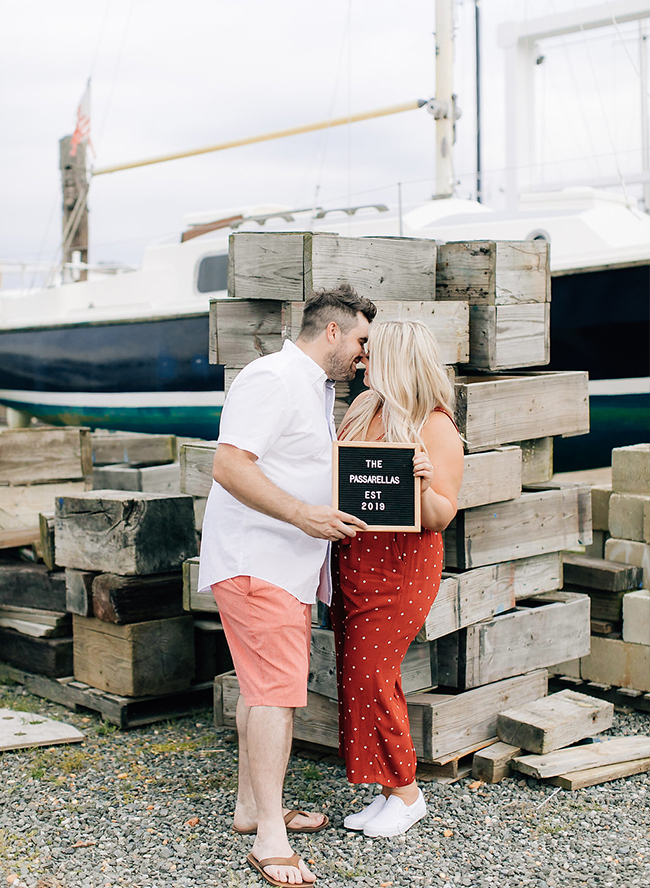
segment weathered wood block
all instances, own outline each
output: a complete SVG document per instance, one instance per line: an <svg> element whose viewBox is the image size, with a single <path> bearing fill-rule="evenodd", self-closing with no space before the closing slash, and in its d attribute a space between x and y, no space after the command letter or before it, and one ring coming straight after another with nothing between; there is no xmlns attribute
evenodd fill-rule
<svg viewBox="0 0 650 888"><path fill-rule="evenodd" d="M642 569L643 573L643 577L642 584L644 588L650 589L650 544L640 542L617 539L612 537L605 542L605 559L610 561L633 565Z"/></svg>
<svg viewBox="0 0 650 888"><path fill-rule="evenodd" d="M564 580L566 584L610 592L625 592L640 587L642 583L643 575L642 569L632 564L620 563L568 552L562 553Z"/></svg>
<svg viewBox="0 0 650 888"><path fill-rule="evenodd" d="M515 610L465 628L438 640L439 685L464 690L481 686L512 676L585 655L590 649L589 597L573 593L554 592L520 603Z"/></svg>
<svg viewBox="0 0 650 888"><path fill-rule="evenodd" d="M464 569L561 550L591 542L591 517L589 505L589 487L573 487L524 491L518 499L459 511L444 533L445 549L445 567Z"/></svg>
<svg viewBox="0 0 650 888"><path fill-rule="evenodd" d="M50 572L45 564L29 564L18 561L7 560L0 562L0 604L44 609L61 612L66 610L66 600L63 571ZM0 660L2 655L0 648Z"/></svg>
<svg viewBox="0 0 650 888"><path fill-rule="evenodd" d="M623 642L650 645L650 590L638 590L624 594L622 605L622 617L623 621L622 632Z"/></svg>
<svg viewBox="0 0 650 888"><path fill-rule="evenodd" d="M581 659L581 676L583 680L607 684L622 688L632 688L638 691L650 692L650 645L635 644L616 639L611 639L593 636L591 640L591 653Z"/></svg>
<svg viewBox="0 0 650 888"><path fill-rule="evenodd" d="M4 628L13 629L23 634L38 638L52 638L69 637L72 631L70 616L64 612L59 612L30 607L0 604L0 627Z"/></svg>
<svg viewBox="0 0 650 888"><path fill-rule="evenodd" d="M1 659L12 666L37 674L50 676L56 678L64 677L72 674L73 662L73 646L71 638L35 638L12 629L0 629L0 643Z"/></svg>
<svg viewBox="0 0 650 888"><path fill-rule="evenodd" d="M192 498L188 497L104 490L73 496L59 497L56 504L55 535L57 562L63 566L86 570L104 571L125 575L162 573L180 568L184 560L197 554L197 547Z"/></svg>
<svg viewBox="0 0 650 888"><path fill-rule="evenodd" d="M521 772L537 778L549 778L560 774L642 759L650 758L650 737L641 735L612 738L597 743L556 750L543 755L532 754L515 757L512 767Z"/></svg>
<svg viewBox="0 0 650 888"><path fill-rule="evenodd" d="M90 430L85 428L44 428L2 429L0 433L0 484L14 485L52 483L58 481L68 481L81 480L92 473L92 457L90 435Z"/></svg>
<svg viewBox="0 0 650 888"><path fill-rule="evenodd" d="M92 462L95 467L105 465L122 463L152 465L173 462L177 459L177 451L176 436L172 435L134 433L130 432L97 430L91 433L92 451Z"/></svg>
<svg viewBox="0 0 650 888"><path fill-rule="evenodd" d="M522 485L540 484L551 480L553 476L553 437L543 437L515 443L522 449Z"/></svg>
<svg viewBox="0 0 650 888"><path fill-rule="evenodd" d="M650 771L650 757L642 759L623 762L616 764L584 769L570 772L550 778L546 782L571 791L607 782Z"/></svg>
<svg viewBox="0 0 650 888"><path fill-rule="evenodd" d="M459 376L456 381L456 420L469 452L489 449L503 444L556 435L570 436L588 433L589 429L587 374L583 372L541 372L536 373L481 376Z"/></svg>
<svg viewBox="0 0 650 888"><path fill-rule="evenodd" d="M513 499L521 495L522 463L522 452L520 448L512 446L473 454L466 454L464 458L464 474L458 498L458 509L466 509L490 503Z"/></svg>
<svg viewBox="0 0 650 888"><path fill-rule="evenodd" d="M338 699L336 676L336 662L334 640L334 634L332 630L313 628L312 635L308 690L331 699ZM408 694L437 686L437 666L436 643L424 644L412 643L407 651L401 669L403 692Z"/></svg>
<svg viewBox="0 0 650 888"><path fill-rule="evenodd" d="M504 563L499 566L501 572L512 571L515 596L517 600L533 597L560 589L562 585L562 565L560 552L551 552L551 553L519 559Z"/></svg>
<svg viewBox="0 0 650 888"><path fill-rule="evenodd" d="M593 539L591 544L584 547L584 554L589 557L600 558L604 558L605 552L605 544L610 535L608 532L600 530L593 530L592 535Z"/></svg>
<svg viewBox="0 0 650 888"><path fill-rule="evenodd" d="M575 592L588 595L591 603L591 620L608 622L615 624L614 628L609 631L620 631L622 616L622 602L626 592L615 592L590 589L572 585L565 582L564 591ZM593 625L592 628L593 634L605 634L603 633L593 632Z"/></svg>
<svg viewBox="0 0 650 888"><path fill-rule="evenodd" d="M76 679L101 690L120 695L134 697L170 693L188 688L194 673L194 629L192 616L188 615L125 625L116 625L95 619L73 615L74 673Z"/></svg>
<svg viewBox="0 0 650 888"><path fill-rule="evenodd" d="M39 523L40 537L38 545L38 553L49 570L55 570L55 565L54 522L54 512L44 514L39 514Z"/></svg>
<svg viewBox="0 0 650 888"><path fill-rule="evenodd" d="M93 472L93 489L103 489L138 491L172 495L181 493L180 486L180 462L174 462L160 465L138 467L122 464L100 467L96 468Z"/></svg>
<svg viewBox="0 0 650 888"><path fill-rule="evenodd" d="M417 637L419 641L430 642L457 630L515 607L514 572L506 568L501 571L501 565L491 565L453 575L447 573L443 575L437 596Z"/></svg>
<svg viewBox="0 0 650 888"><path fill-rule="evenodd" d="M65 568L66 610L70 613L86 617L93 617L93 606L92 583L97 574L93 571L87 571Z"/></svg>
<svg viewBox="0 0 650 888"><path fill-rule="evenodd" d="M549 364L550 358L550 303L530 303L509 305L471 305L469 319L470 354L467 363L469 368L493 371Z"/></svg>
<svg viewBox="0 0 650 888"><path fill-rule="evenodd" d="M301 232L267 232L254 233L243 232L230 235L228 288L229 297L297 301L304 300L313 289L335 287L344 282L351 282L358 292L374 300L402 300L428 301L436 298L436 243L428 239L377 237L351 238L333 234Z"/></svg>
<svg viewBox="0 0 650 888"><path fill-rule="evenodd" d="M594 530L609 531L609 504L612 493L612 489L611 485L592 485L592 525Z"/></svg>
<svg viewBox="0 0 650 888"><path fill-rule="evenodd" d="M541 303L550 301L550 281L549 248L547 243L532 241L475 241L471 242L452 242L439 246L436 288L436 299L466 299L473 305L509 305L534 302Z"/></svg>
<svg viewBox="0 0 650 888"><path fill-rule="evenodd" d="M128 577L107 573L99 574L93 579L92 590L93 613L96 618L110 623L123 624L148 621L183 615L183 588L181 571L145 576Z"/></svg>
<svg viewBox="0 0 650 888"><path fill-rule="evenodd" d="M10 548L40 543L40 514L54 511L55 497L85 492L86 488L85 482L80 481L20 486L0 486L0 548Z"/></svg>
<svg viewBox="0 0 650 888"><path fill-rule="evenodd" d="M198 444L183 444L180 449L181 493L202 497L208 497L212 484L212 470L217 441Z"/></svg>
<svg viewBox="0 0 650 888"><path fill-rule="evenodd" d="M650 543L650 495L638 495L613 493L610 499L609 506L609 530L613 538L639 541L645 543Z"/></svg>
<svg viewBox="0 0 650 888"><path fill-rule="evenodd" d="M203 619L194 619L195 669L195 683L213 680L215 676L220 675L233 669L233 663L227 643L223 626L217 620Z"/></svg>
<svg viewBox="0 0 650 888"><path fill-rule="evenodd" d="M533 753L544 754L572 744L608 729L613 724L614 704L569 690L564 690L550 696L500 713L497 719L498 736L503 741Z"/></svg>
<svg viewBox="0 0 650 888"><path fill-rule="evenodd" d="M628 493L640 495L650 495L650 442L612 449L612 486L615 493Z"/></svg>
<svg viewBox="0 0 650 888"><path fill-rule="evenodd" d="M211 591L199 595L198 587L199 569L199 557L197 556L184 561L182 569L183 577L183 609L185 612L206 613L212 613L217 614L219 611L213 595Z"/></svg>
<svg viewBox="0 0 650 888"><path fill-rule="evenodd" d="M474 754L472 765L472 777L487 783L497 783L512 773L511 763L512 759L520 754L522 750L518 747L500 741Z"/></svg>

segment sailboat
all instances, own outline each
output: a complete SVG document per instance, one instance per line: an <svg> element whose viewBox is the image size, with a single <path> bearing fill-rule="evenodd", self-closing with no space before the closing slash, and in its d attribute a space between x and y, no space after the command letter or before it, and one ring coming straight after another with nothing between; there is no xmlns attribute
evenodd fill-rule
<svg viewBox="0 0 650 888"><path fill-rule="evenodd" d="M406 213L380 204L329 209L258 206L187 215L179 243L148 246L139 270L95 269L73 255L86 195L80 190L70 207L64 282L37 291L0 293L0 402L10 409L12 421L26 421L33 416L48 422L216 439L224 394L224 370L208 361L208 312L210 299L227 298L228 237L232 232L256 230L339 231L344 220L346 235L434 238L438 241L497 240L548 240L552 247L551 369L589 370L593 430L587 439L569 439L555 448L557 469L608 464L611 447L646 440L650 432L650 390L647 354L650 281L650 216L620 196L584 185L559 191L520 195L515 172L525 161L526 140L519 137L535 41L551 34L600 26L620 7L622 20L650 17L648 3L612 2L589 19L559 14L510 31L504 25L504 46L511 67L508 82L509 208L499 213L482 203L455 197L451 149L456 111L450 73L452 48L452 0L437 1L437 98L409 104L426 107L436 120L436 198ZM120 166L95 170L95 175L119 171Z"/></svg>

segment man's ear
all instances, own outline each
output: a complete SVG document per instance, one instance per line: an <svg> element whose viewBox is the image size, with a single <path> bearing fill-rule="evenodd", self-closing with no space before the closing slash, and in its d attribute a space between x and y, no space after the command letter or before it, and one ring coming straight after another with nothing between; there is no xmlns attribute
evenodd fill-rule
<svg viewBox="0 0 650 888"><path fill-rule="evenodd" d="M327 324L325 331L328 344L335 344L337 338L340 333L340 329L337 323L332 321Z"/></svg>

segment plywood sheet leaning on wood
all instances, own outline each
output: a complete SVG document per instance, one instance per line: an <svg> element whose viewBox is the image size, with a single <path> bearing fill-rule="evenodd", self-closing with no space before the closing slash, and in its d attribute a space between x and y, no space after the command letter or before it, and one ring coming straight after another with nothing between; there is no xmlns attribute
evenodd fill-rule
<svg viewBox="0 0 650 888"><path fill-rule="evenodd" d="M0 484L20 485L82 480L92 474L92 456L90 430L85 428L26 428L22 429L4 429L0 431Z"/></svg>
<svg viewBox="0 0 650 888"><path fill-rule="evenodd" d="M549 244L542 241L471 241L446 243L439 247L436 292L436 299L466 299L473 305L515 305L521 303L540 303L549 302L551 297L550 283Z"/></svg>
<svg viewBox="0 0 650 888"><path fill-rule="evenodd" d="M229 248L229 296L237 298L269 299L297 301L304 300L312 289L335 287L344 282L350 282L359 293L375 301L406 299L427 301L435 299L437 246L433 240L378 237L350 238L333 234L301 232L242 232L230 235Z"/></svg>
<svg viewBox="0 0 650 888"><path fill-rule="evenodd" d="M456 381L456 420L469 452L488 449L507 443L557 435L570 436L589 432L588 382L587 373L579 371L555 372L541 371L537 373L476 376L459 376Z"/></svg>

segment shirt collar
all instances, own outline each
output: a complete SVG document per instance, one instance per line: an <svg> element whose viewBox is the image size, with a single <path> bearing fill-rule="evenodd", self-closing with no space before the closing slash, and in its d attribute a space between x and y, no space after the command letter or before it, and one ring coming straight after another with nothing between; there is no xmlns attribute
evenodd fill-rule
<svg viewBox="0 0 650 888"><path fill-rule="evenodd" d="M300 362L310 382L313 383L325 384L327 377L325 371L313 359L294 344L290 339L284 340L283 349L292 359Z"/></svg>

